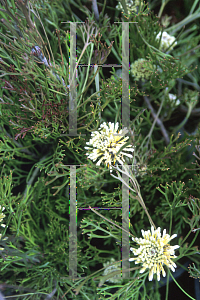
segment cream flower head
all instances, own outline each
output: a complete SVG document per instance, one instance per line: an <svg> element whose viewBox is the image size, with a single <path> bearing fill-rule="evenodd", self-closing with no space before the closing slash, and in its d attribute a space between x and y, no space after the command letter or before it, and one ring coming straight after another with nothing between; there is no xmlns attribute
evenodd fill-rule
<svg viewBox="0 0 200 300"><path fill-rule="evenodd" d="M176 38L172 36L170 36L167 32L163 32L162 35L161 39L160 48L163 51L165 51L173 42L174 44L167 50L172 50L177 43L176 41L175 44L174 42ZM156 37L156 40L160 40L161 32L159 32Z"/></svg>
<svg viewBox="0 0 200 300"><path fill-rule="evenodd" d="M149 269L149 281L152 281L154 273L157 274L157 280L160 281L160 273L162 272L163 277L165 277L166 273L163 267L163 263L168 267L174 272L176 267L177 267L175 263L170 258L177 258L174 254L174 250L179 248L179 245L173 246L169 246L169 241L178 236L175 234L170 237L170 235L166 233L166 229L163 230L163 235L161 238L160 226L155 231L152 225L151 230L145 231L141 230L143 238L132 238L133 242L134 241L141 246L137 249L131 247L130 250L138 257L134 258L130 258L129 261L135 261L135 264L142 263L142 268L139 273L143 273L147 269Z"/></svg>
<svg viewBox="0 0 200 300"><path fill-rule="evenodd" d="M156 69L156 68L152 63L151 61L146 59L141 58L135 61L131 65L131 69L130 71L132 75L136 81L142 80L143 82L146 78L148 80L153 73Z"/></svg>
<svg viewBox="0 0 200 300"><path fill-rule="evenodd" d="M2 234L0 234L0 240L2 239L3 240L3 241L7 239L9 238L7 237L3 238L3 239L2 238ZM0 248L0 250L4 250L4 248Z"/></svg>
<svg viewBox="0 0 200 300"><path fill-rule="evenodd" d="M91 147L85 147L85 149L90 150L86 154L91 160L95 161L99 159L96 165L99 166L102 161L106 161L104 163L112 168L112 166L117 162L122 165L125 161L123 155L133 159L133 155L125 152L126 151L134 152L134 147L130 145L126 146L121 152L120 150L125 144L129 138L123 136L129 131L125 128L122 130L118 130L119 125L118 122L116 124L109 122L108 125L104 122L97 131L92 132L91 135L92 137L89 142L85 143Z"/></svg>
<svg viewBox="0 0 200 300"><path fill-rule="evenodd" d="M1 223L3 219L5 216L6 215L1 212L6 209L4 208L6 207L2 207L0 204L0 223ZM4 227L7 225L3 224L0 224L1 225L0 226Z"/></svg>
<svg viewBox="0 0 200 300"><path fill-rule="evenodd" d="M113 258L111 258L109 262L103 263L103 266L106 267L103 273L103 277L104 276L113 272L121 270L121 262L113 264L114 265L110 265L110 264L115 262L115 259ZM121 283L123 280L121 276L121 273L119 273L108 279L106 281L113 283Z"/></svg>
<svg viewBox="0 0 200 300"><path fill-rule="evenodd" d="M137 11L140 5L142 6L144 5L142 0L125 0L125 3L127 8L128 14L131 14L133 12L137 13ZM117 9L122 11L124 12L123 6L122 5L120 1L116 7Z"/></svg>

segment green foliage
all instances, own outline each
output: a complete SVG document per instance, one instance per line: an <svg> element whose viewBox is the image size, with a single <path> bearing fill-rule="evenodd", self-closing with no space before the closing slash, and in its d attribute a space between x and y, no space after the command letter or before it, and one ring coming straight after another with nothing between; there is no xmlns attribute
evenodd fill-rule
<svg viewBox="0 0 200 300"><path fill-rule="evenodd" d="M184 218L185 222L189 224L193 232L196 232L194 231L199 230L200 225L199 220L200 222L200 217L199 213L200 209L200 199L196 198L192 196L189 198L189 202L187 204L189 208L192 213L192 217L190 220L189 218L187 219ZM195 229L196 226L199 229Z"/></svg>
<svg viewBox="0 0 200 300"><path fill-rule="evenodd" d="M190 276L196 279L199 279L200 278L200 274L199 267L197 268L195 265L195 264L191 265L190 264L189 270Z"/></svg>
<svg viewBox="0 0 200 300"><path fill-rule="evenodd" d="M130 282L122 285L119 284L116 286L113 285L112 288L119 287L118 291L113 295L109 290L111 290L111 288L110 286L106 286L102 288L101 287L101 292L99 292L100 299L107 299L109 295L109 299L119 299L123 297L123 299L145 299L146 295L146 291L145 289L141 292L140 290L144 287L145 277L143 279L141 278L138 280L134 279Z"/></svg>
<svg viewBox="0 0 200 300"><path fill-rule="evenodd" d="M1 27L0 32L0 161L1 165L0 188L0 206L5 208L0 234L0 284L11 288L18 299L62 299L168 299L169 276L166 277L165 288L161 290L158 282L148 280L148 269L141 275L141 266L129 264L130 278L123 278L120 284L108 281L110 274L103 275L107 262L121 263L121 243L124 233L137 237L141 237L141 230L147 230L152 226L166 230L169 235L178 234L174 243L180 246L173 261L182 268L186 260L190 259L193 263L189 268L190 277L199 278L199 251L200 205L199 201L200 185L200 149L199 58L199 21L200 11L197 0L192 4L184 0L185 14L180 15L180 20L172 17L166 1L152 1L148 4L135 5L131 14L126 0L121 0L122 12L116 8L118 1L99 1L95 9L95 1L53 0L28 1L0 0ZM96 162L87 159L85 147L93 132L97 130L103 122L119 123L121 130L125 110L130 108L130 113L127 143L122 148L129 144L134 148L133 155L123 167L119 164L113 165L113 172L105 165L96 166ZM122 103L124 78L122 69L123 27L121 22L129 22L129 41L130 45L129 70L134 62L148 60L150 65L140 65L144 80L129 75L129 106ZM77 219L77 276L74 281L70 276L70 260L72 239L71 231ZM72 75L72 58L70 22L76 22L76 70ZM176 42L161 52L161 39L156 39L157 34L164 31L173 36ZM77 105L77 134L70 134L70 115L73 111L73 100ZM122 225L125 221L121 203L128 205L127 232ZM76 75L77 86L75 96L70 89L70 79ZM76 217L73 221L71 196L76 195ZM163 16L165 5L169 15ZM119 265L115 275L120 275L121 271ZM132 240L125 245L130 249Z"/></svg>

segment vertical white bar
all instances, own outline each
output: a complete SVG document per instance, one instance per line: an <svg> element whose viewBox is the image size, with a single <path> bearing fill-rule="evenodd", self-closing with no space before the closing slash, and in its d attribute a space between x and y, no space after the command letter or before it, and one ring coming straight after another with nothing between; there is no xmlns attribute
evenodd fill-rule
<svg viewBox="0 0 200 300"><path fill-rule="evenodd" d="M95 79L96 91L99 91L100 90L99 85L99 72L98 70L96 77L95 75ZM94 67L94 75L96 72L98 67L96 64ZM99 111L99 121L101 118L101 111ZM100 93L98 93L98 94L99 100L100 98ZM99 101L99 108L100 106L100 100Z"/></svg>
<svg viewBox="0 0 200 300"><path fill-rule="evenodd" d="M129 128L130 122L130 112L129 89L129 23L122 22L122 126ZM129 257L130 248L129 243L129 190L126 185L122 184L122 241L122 278L130 278L130 272L123 272L123 270L130 268ZM129 183L129 177L122 173L122 177L127 184Z"/></svg>
<svg viewBox="0 0 200 300"><path fill-rule="evenodd" d="M70 56L69 75L69 83L70 87L69 98L69 136L77 136L77 104L76 97L77 99L76 83L77 85L76 78L76 29L76 23L74 22L70 22Z"/></svg>
<svg viewBox="0 0 200 300"><path fill-rule="evenodd" d="M125 127L129 128L130 122L130 105L129 86L129 23L122 22L122 123Z"/></svg>
<svg viewBox="0 0 200 300"><path fill-rule="evenodd" d="M69 275L72 280L73 280L78 277L77 276L77 211L76 190L76 166L71 164L70 169L70 207L69 205L70 213L69 234Z"/></svg>

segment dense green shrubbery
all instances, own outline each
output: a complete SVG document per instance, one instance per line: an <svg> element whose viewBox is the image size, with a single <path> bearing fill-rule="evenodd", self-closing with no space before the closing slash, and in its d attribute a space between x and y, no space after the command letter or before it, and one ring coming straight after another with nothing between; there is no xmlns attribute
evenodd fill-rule
<svg viewBox="0 0 200 300"><path fill-rule="evenodd" d="M166 229L169 235L178 234L169 247L172 251L172 244L180 246L172 256L180 271L184 264L190 260L189 275L198 279L200 267L198 257L199 207L200 180L199 169L200 151L199 56L199 26L200 8L197 0L188 8L188 2L184 0L185 14L176 18L170 18L170 1L151 1L147 5L142 1L99 1L95 7L96 1L30 0L0 0L1 27L0 58L1 69L0 82L0 158L1 162L0 199L2 213L0 273L1 288L13 288L13 293L22 295L18 299L104 299L161 299L162 294L155 276L153 281L148 281L149 269L140 275L142 265L130 263L130 278L121 277L120 261L121 257L122 219L129 212L130 224L128 229L131 236L141 238L141 230L148 231L150 227ZM94 147L99 147L98 152L86 149L92 133L98 131L102 123L119 123L119 129L123 129L121 115L123 73L120 67L90 67L89 64L122 64L122 47L123 43L122 26L122 22L129 22L130 63L129 68L130 114L130 126L124 135L130 138L125 141L105 131L104 139L99 136ZM72 64L70 22L77 22L76 38L77 70L76 102L77 106L77 135L70 134L70 114L73 110L70 86L70 68ZM70 278L70 254L75 261L77 250L77 279ZM167 267L166 281L161 276L161 283L166 286L164 298L168 300L170 273ZM122 182L130 189L130 199L122 204L124 198ZM72 194L77 198L77 225L72 217L74 213ZM112 143L108 146L110 153L103 152L106 139ZM77 241L72 235L72 226L77 226ZM128 148L134 149L129 157L124 154ZM193 289L184 293L195 297ZM100 165L96 165L100 158L105 158ZM74 241L77 248L70 249ZM131 239L129 247L135 247ZM130 164L130 172L125 168ZM127 177L121 177L124 171ZM172 274L176 278L178 271ZM121 159L124 165L122 170Z"/></svg>

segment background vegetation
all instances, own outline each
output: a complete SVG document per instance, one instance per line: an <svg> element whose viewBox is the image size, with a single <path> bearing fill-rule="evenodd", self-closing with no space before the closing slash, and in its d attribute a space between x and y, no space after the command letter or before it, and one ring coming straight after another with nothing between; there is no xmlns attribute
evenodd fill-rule
<svg viewBox="0 0 200 300"><path fill-rule="evenodd" d="M3 295L21 295L18 299L171 299L176 296L182 299L198 298L199 284L199 241L200 176L199 172L200 148L199 102L200 80L199 43L200 37L199 24L200 10L199 1L172 1L158 0L136 3L136 9L129 13L126 1L121 1L122 10L116 8L118 1L98 1L95 9L95 1L33 0L0 0L1 25L0 58L1 69L0 80L0 155L1 167L0 190L0 206L5 207L3 223L7 225L1 228L0 273L0 287ZM136 147L135 156L132 162L143 199L156 226L178 235L173 243L181 246L176 252L178 269L173 275L184 292L171 283L172 279L169 275L161 283L145 280L137 270L131 270L131 278L115 283L108 281L100 284L105 266L113 257L115 261L121 260L121 230L111 224L109 220L121 227L122 215L121 205L122 201L121 182L111 176L107 165L98 166L88 159L84 148L91 135L104 122L121 123L122 77L119 68L100 68L96 77L93 67L77 67L77 136L69 136L69 94L70 22L77 22L77 60L79 64L101 63L122 65L122 26L121 21L138 23L129 25L130 53L130 66L139 59L147 59L156 69L146 68L144 77L150 71L150 77L137 81L130 71L130 144ZM70 165L79 165L76 170L77 206L77 234L78 278L74 283L69 277L69 259ZM130 233L140 238L142 229L148 230L150 226L148 219L138 201L130 196ZM172 50L160 48L161 41L155 38L160 31L165 31L177 39ZM98 210L107 220L103 219L91 210L82 210L90 207L110 208ZM170 94L176 96L171 101Z"/></svg>

